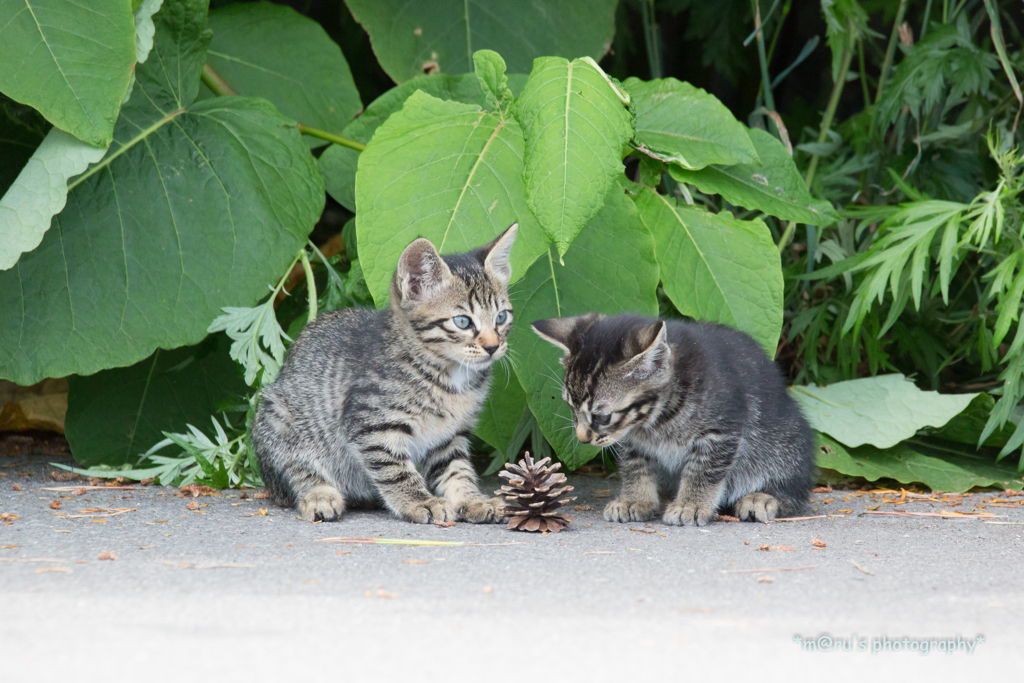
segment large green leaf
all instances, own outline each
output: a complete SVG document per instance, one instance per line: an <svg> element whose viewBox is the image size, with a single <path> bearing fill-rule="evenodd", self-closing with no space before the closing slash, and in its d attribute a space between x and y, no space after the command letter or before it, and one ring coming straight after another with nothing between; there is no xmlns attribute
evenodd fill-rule
<svg viewBox="0 0 1024 683"><path fill-rule="evenodd" d="M852 447L869 444L879 448L888 448L914 435L923 427L941 427L966 408L978 394L941 395L936 392L922 391L900 373L840 382L825 387L809 386L794 386L790 388L791 395L802 404L806 416L812 427Z"/></svg>
<svg viewBox="0 0 1024 683"><path fill-rule="evenodd" d="M433 0L429 2L409 2L405 0L345 0L353 15L369 34L374 51L383 69L398 83L439 70L451 74L465 73L473 70L473 52L487 48L500 53L512 72L527 72L536 56L554 55L570 58L589 56L598 59L608 51L614 32L614 17L617 0L531 0L527 2L509 2L505 0Z"/></svg>
<svg viewBox="0 0 1024 683"><path fill-rule="evenodd" d="M0 94L0 158L4 159L0 167L0 198L5 194L47 134L50 124L31 108L13 101ZM0 226L4 218L0 216ZM0 227L0 235L4 229Z"/></svg>
<svg viewBox="0 0 1024 683"><path fill-rule="evenodd" d="M123 110L107 157L73 181L67 203L37 249L23 255L15 267L0 273L0 376L28 385L44 377L94 373L101 369L132 364L159 349L198 343L223 305L250 305L266 294L266 283L276 279L305 239L320 214L324 202L323 185L312 158L294 125L263 100L233 97L193 104L208 37L203 0L181 3L167 1L158 16L154 53L138 71L135 92Z"/></svg>
<svg viewBox="0 0 1024 683"><path fill-rule="evenodd" d="M666 293L681 313L698 319L721 323L748 333L774 358L783 319L783 280L779 255L767 226L759 220L743 221L691 208L676 208L673 200L644 187L636 200L641 218L654 236L663 285Z"/></svg>
<svg viewBox="0 0 1024 683"><path fill-rule="evenodd" d="M513 280L520 278L548 243L527 206L522 177L523 137L515 120L504 121L474 105L439 100L423 92L417 92L407 99L404 107L377 130L366 150L361 153L356 180L356 196L359 209L356 219L359 256L369 289L379 307L387 302L390 279L403 249L418 236L430 239L441 253L465 251L488 242L518 220L519 230L512 254Z"/></svg>
<svg viewBox="0 0 1024 683"><path fill-rule="evenodd" d="M89 164L99 161L107 150L86 143L58 128L52 128L28 160L20 174L0 201L0 270L10 269L25 252L35 249L40 243L53 218L66 204L68 179L85 171Z"/></svg>
<svg viewBox="0 0 1024 683"><path fill-rule="evenodd" d="M526 394L509 365L502 363L493 368L493 379L488 396L481 410L476 426L475 433L495 449L504 452L510 441L527 407Z"/></svg>
<svg viewBox="0 0 1024 683"><path fill-rule="evenodd" d="M163 438L162 432L183 432L187 423L206 430L219 401L246 396L248 388L241 376L239 367L228 355L229 341L221 335L215 335L196 346L166 351L158 350L150 357L129 367L106 370L87 377L71 376L69 380L68 408L65 426L72 452L78 462L84 465L133 463L143 453Z"/></svg>
<svg viewBox="0 0 1024 683"><path fill-rule="evenodd" d="M831 469L846 475L861 477L873 481L883 478L894 479L902 483L921 483L936 491L963 492L977 486L995 486L1017 490L1024 488L1024 484L1014 466L1007 461L1000 463L965 449L961 452L923 443L901 443L885 451L868 445L849 449L826 435L819 434L817 461L819 467Z"/></svg>
<svg viewBox="0 0 1024 683"><path fill-rule="evenodd" d="M418 90L443 100L449 100L486 107L486 99L475 74L452 76L445 74L435 74L404 83L389 90L375 100L351 123L341 132L344 137L364 144L369 142L377 128L390 116L401 108L410 95ZM359 152L348 147L334 144L324 151L317 162L324 177L327 191L337 201L354 213L356 209L355 200L355 181ZM510 74L508 84L513 93L519 92L525 84L527 76L523 74Z"/></svg>
<svg viewBox="0 0 1024 683"><path fill-rule="evenodd" d="M348 64L338 46L318 23L289 8L264 2L231 5L210 12L209 27L214 31L209 50L209 63L242 95L262 97L272 102L283 114L314 128L340 133L362 107ZM327 144L324 140L308 138L312 147Z"/></svg>
<svg viewBox="0 0 1024 683"><path fill-rule="evenodd" d="M826 226L838 221L839 217L829 202L815 199L809 194L795 165L782 143L768 133L757 128L747 130L762 165L742 164L730 166L709 166L697 171L688 170L674 164L669 166L670 173L677 181L691 183L707 194L719 194L733 205L759 210L782 219L813 225Z"/></svg>
<svg viewBox="0 0 1024 683"><path fill-rule="evenodd" d="M976 396L966 408L940 428L925 431L931 436L974 446L978 445L995 405L995 398L983 392ZM1016 412L1003 427L991 433L981 445L1002 449L1010 440L1020 419L1020 414Z"/></svg>
<svg viewBox="0 0 1024 683"><path fill-rule="evenodd" d="M12 98L35 107L54 125L95 146L105 147L110 143L119 108L127 90L135 61L135 31L131 0L100 2L69 2L65 0L9 0L0 3L0 71L0 90Z"/></svg>
<svg viewBox="0 0 1024 683"><path fill-rule="evenodd" d="M37 248L53 217L65 207L68 180L86 170L88 164L98 161L105 155L105 148L91 145L58 128L52 128L41 142L37 140L27 160L19 152L4 158L16 173L21 168L20 173L9 184L0 179L0 190L3 194L0 200L0 271L12 267L22 253ZM154 30L152 16L163 0L145 0L137 9L134 16L136 31L136 58L138 63L145 62L151 49ZM3 128L11 131L0 144L4 147L33 140L35 131L21 127L8 125ZM11 117L4 117L10 125L18 123ZM14 147L20 152L24 147Z"/></svg>
<svg viewBox="0 0 1024 683"><path fill-rule="evenodd" d="M520 359L516 372L531 408L547 439L570 469L577 467L594 457L598 449L578 444L571 426L571 410L562 399L560 387L563 376L559 349L538 337L528 324L537 319L578 315L593 311L611 314L627 311L656 315L658 310L656 291L659 274L653 238L640 220L635 206L616 185L610 192L602 209L583 230L560 265L553 248L531 266L524 279L512 292L516 321L510 340Z"/></svg>
<svg viewBox="0 0 1024 683"><path fill-rule="evenodd" d="M591 60L577 59L571 62L557 57L542 57L535 60L533 69L515 108L515 114L523 127L526 143L526 184L530 207L562 257L582 228L600 209L616 176L622 174L622 150L633 134L632 117L625 105L629 99Z"/></svg>
<svg viewBox="0 0 1024 683"><path fill-rule="evenodd" d="M712 164L758 163L759 159L745 128L717 98L701 89L672 78L644 82L636 78L629 78L625 83L635 110L636 120L635 140L639 145L638 149L653 157L666 162L676 162L685 168L697 170Z"/></svg>

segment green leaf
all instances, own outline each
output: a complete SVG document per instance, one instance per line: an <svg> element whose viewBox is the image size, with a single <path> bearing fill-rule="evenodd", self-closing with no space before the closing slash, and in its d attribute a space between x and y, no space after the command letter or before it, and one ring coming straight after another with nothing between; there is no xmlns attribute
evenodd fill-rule
<svg viewBox="0 0 1024 683"><path fill-rule="evenodd" d="M710 166L698 171L686 170L674 164L669 166L670 173L677 181L691 183L707 194L719 194L732 204L761 211L784 220L820 226L827 226L837 221L839 216L829 202L815 199L805 190L804 182L791 158L782 143L768 133L759 129L749 129L748 133L762 165L741 164L730 166Z"/></svg>
<svg viewBox="0 0 1024 683"><path fill-rule="evenodd" d="M904 484L921 483L936 491L960 493L978 486L995 486L1017 490L1024 488L1024 484L1013 466L1006 463L1000 464L977 454L923 443L902 443L883 451L868 445L849 449L824 434L819 434L817 464L821 467L874 481L883 478L894 479Z"/></svg>
<svg viewBox="0 0 1024 683"><path fill-rule="evenodd" d="M634 138L639 150L663 162L675 162L688 169L697 170L713 164L729 165L741 163L758 164L759 158L745 128L717 98L701 89L672 78L644 82L636 78L628 78L624 84L629 91L636 115L636 132Z"/></svg>
<svg viewBox="0 0 1024 683"><path fill-rule="evenodd" d="M644 188L636 200L641 219L654 236L663 285L666 293L680 313L697 319L721 323L748 333L774 358L783 321L783 281L780 258L767 226L760 221L742 221L692 208L675 208L673 200Z"/></svg>
<svg viewBox="0 0 1024 683"><path fill-rule="evenodd" d="M955 202L928 200L905 204L883 222L884 232L867 252L847 260L850 272L869 270L858 286L843 330L844 334L862 321L870 311L876 299L881 301L888 287L897 303L895 316L899 315L907 302L908 288L919 310L923 279L928 267L927 259L938 230L944 225L956 236L963 212L969 207ZM901 282L906 285L901 293ZM858 263L853 263L854 259L860 259ZM909 263L910 272L905 271Z"/></svg>
<svg viewBox="0 0 1024 683"><path fill-rule="evenodd" d="M39 245L55 214L59 213L65 206L68 180L86 170L87 166L100 160L107 150L86 143L57 128L50 130L24 163L18 164L17 157L11 157L10 162L23 170L9 187L0 180L0 191L4 192L0 204L0 271L12 267L23 252L30 251ZM152 16L163 0L146 0L135 13L136 39L136 58L139 63L145 62L151 49L154 30ZM16 134L15 142L24 143L34 138L33 131L20 127L11 132Z"/></svg>
<svg viewBox="0 0 1024 683"><path fill-rule="evenodd" d="M240 95L263 97L273 103L281 113L314 128L340 133L363 107L348 65L339 47L319 24L290 8L263 2L231 5L210 12L209 27L214 31L209 50L209 62ZM306 138L312 148L328 143L316 138Z"/></svg>
<svg viewBox="0 0 1024 683"><path fill-rule="evenodd" d="M14 99L34 107L56 126L94 146L105 147L110 143L121 102L127 91L136 56L134 23L131 4L128 0L97 3L77 3L64 0L13 0L0 3L0 64L6 65L0 72L0 91Z"/></svg>
<svg viewBox="0 0 1024 683"><path fill-rule="evenodd" d="M278 321L274 309L274 297L270 296L264 303L251 308L235 307L224 307L222 315L218 316L210 325L206 332L212 333L224 331L231 340L230 357L244 368L246 385L254 385L258 377L262 376L262 384L267 385L275 380L283 363L286 351L285 340L290 340L285 334Z"/></svg>
<svg viewBox="0 0 1024 683"><path fill-rule="evenodd" d="M995 405L995 400L989 395L984 392L977 395L963 411L951 419L943 427L933 430L927 430L929 436L971 445L978 446L982 434ZM981 445L1001 448L1007 444L1014 432L1014 425L1004 425L989 436ZM1019 417L1014 419L1019 421Z"/></svg>
<svg viewBox="0 0 1024 683"><path fill-rule="evenodd" d="M881 448L888 448L914 435L923 427L941 427L966 408L978 394L941 395L936 392L922 391L900 374L892 374L835 383L826 387L811 386L794 386L789 389L792 396L803 405L805 415L813 428L829 435L850 447L868 444Z"/></svg>
<svg viewBox="0 0 1024 683"><path fill-rule="evenodd" d="M955 101L967 95L987 92L993 80L993 71L1000 66L997 57L987 50L983 50L973 43L966 13L961 13L955 24L935 24L926 37L914 44L895 70L891 83L877 104L877 123L885 127L896 121L904 107L909 107L910 114L917 120L926 115L944 98Z"/></svg>
<svg viewBox="0 0 1024 683"><path fill-rule="evenodd" d="M377 128L394 113L400 110L410 95L419 90L440 99L478 105L482 108L487 104L478 79L474 74L451 76L444 74L435 74L410 81L389 90L371 103L362 114L346 127L342 133L344 137L364 144L369 142ZM319 159L319 167L324 176L327 190L333 198L354 213L356 209L355 200L355 176L360 152L350 148L335 144L327 148ZM520 74L509 75L509 85L514 93L520 91L525 83L527 76Z"/></svg>
<svg viewBox="0 0 1024 683"><path fill-rule="evenodd" d="M377 130L367 149L361 153L356 180L356 196L360 211L356 217L360 261L370 292L379 307L387 301L391 278L403 248L419 236L429 238L441 253L466 251L490 241L518 220L519 230L512 254L513 281L521 277L529 265L545 250L547 240L527 207L522 177L523 137L515 120L504 121L477 106L443 101L418 91L408 98L404 107Z"/></svg>
<svg viewBox="0 0 1024 683"><path fill-rule="evenodd" d="M69 377L68 408L65 425L67 437L76 460L83 465L135 463L136 459L163 438L162 432L183 431L186 424L207 424L219 400L235 395L243 395L248 391L237 366L228 355L228 340L217 334L196 346L180 348L170 351L158 350L150 357L129 367L106 370L93 375Z"/></svg>
<svg viewBox="0 0 1024 683"><path fill-rule="evenodd" d="M508 79L505 73L506 67L504 60L497 53L490 50L481 50L474 53L474 64L475 74L484 93L488 106L500 116L503 120L508 118L514 97L508 86Z"/></svg>
<svg viewBox="0 0 1024 683"><path fill-rule="evenodd" d="M557 57L543 57L535 60L533 69L515 108L515 114L523 128L526 143L525 162L526 187L530 207L548 236L556 244L560 258L587 223L600 210L616 176L622 174L622 148L633 135L632 116L627 108L629 100L591 60L577 59L571 62Z"/></svg>
<svg viewBox="0 0 1024 683"><path fill-rule="evenodd" d="M503 362L492 367L493 378L488 396L480 412L475 431L480 438L499 451L504 452L509 444L527 406L526 395L518 380L507 363Z"/></svg>
<svg viewBox="0 0 1024 683"><path fill-rule="evenodd" d="M593 0L583 3L576 0L533 0L527 5L499 0L439 0L411 3L401 0L345 0L355 19L368 31L374 52L385 72L399 83L437 71L453 74L472 72L474 50L489 49L501 53L512 72L527 72L536 56L555 55L570 58L588 55L598 60L608 51L614 32L614 17L617 0Z"/></svg>
<svg viewBox="0 0 1024 683"><path fill-rule="evenodd" d="M553 249L536 261L512 293L517 321L510 336L510 344L520 359L515 373L527 395L527 401L545 436L561 459L572 470L598 455L598 449L577 442L571 427L572 413L560 394L564 368L559 364L560 350L536 335L528 325L532 321L545 318L571 316L598 310L609 315L627 311L657 316L658 308L656 292L659 275L653 238L640 220L635 205L615 186L607 197L604 206L583 230L560 266Z"/></svg>
<svg viewBox="0 0 1024 683"><path fill-rule="evenodd" d="M868 28L868 15L857 0L821 0L822 11L826 24L826 41L832 51L832 79L834 83L838 78L843 54L849 45L853 44L850 40L860 40L866 37L882 37Z"/></svg>
<svg viewBox="0 0 1024 683"><path fill-rule="evenodd" d="M28 385L44 377L84 374L137 362L157 349L198 343L223 305L249 305L266 295L266 283L277 279L320 215L324 200L322 180L298 131L266 101L248 98L225 98L194 104L208 36L202 1L182 7L168 1L158 15L154 54L137 72L137 86L118 123L113 144L104 159L72 182L68 202L36 250L25 254L13 268L0 272L0 376Z"/></svg>
<svg viewBox="0 0 1024 683"><path fill-rule="evenodd" d="M11 269L24 252L33 250L39 245L53 218L66 204L68 179L85 171L89 164L99 161L107 150L86 143L58 128L53 127L32 155L15 181L0 201L0 270Z"/></svg>

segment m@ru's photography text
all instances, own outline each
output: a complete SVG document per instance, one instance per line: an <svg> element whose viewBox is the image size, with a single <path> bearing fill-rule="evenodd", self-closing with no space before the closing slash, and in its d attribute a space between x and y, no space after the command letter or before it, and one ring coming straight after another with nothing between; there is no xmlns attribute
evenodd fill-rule
<svg viewBox="0 0 1024 683"><path fill-rule="evenodd" d="M848 637L840 637L826 634L810 637L795 635L793 639L804 652L856 652L876 654L887 652L907 652L925 655L935 652L951 655L961 652L969 655L974 653L976 647L986 641L982 634L972 638L965 638L959 635L951 637L891 637L886 636L862 637L855 634Z"/></svg>

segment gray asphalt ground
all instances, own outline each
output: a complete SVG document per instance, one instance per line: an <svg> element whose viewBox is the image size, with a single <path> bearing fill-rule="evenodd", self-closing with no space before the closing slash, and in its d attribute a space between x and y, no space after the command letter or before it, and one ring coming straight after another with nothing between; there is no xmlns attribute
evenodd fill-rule
<svg viewBox="0 0 1024 683"><path fill-rule="evenodd" d="M51 491L83 483L51 481L46 458L0 457L0 554L0 677L1 681L252 680L329 678L344 681L526 680L582 681L751 677L757 680L800 680L813 675L841 681L881 676L963 676L1020 671L1024 633L1024 498L987 492L935 501L843 490L813 495L820 519L766 524L719 522L702 529L604 522L600 511L619 487L615 479L569 476L579 496L576 523L560 534L536 535L462 523L449 528L406 524L381 511L354 511L337 523L309 524L287 510L230 491L218 496L176 497L177 489L138 486L130 490ZM1004 516L984 520L862 514L875 506L878 512L980 511ZM482 545L430 546L335 543L335 537L468 542ZM807 641L826 646L831 638L832 652L808 651ZM106 518L97 508L129 508ZM939 650L960 638L955 654Z"/></svg>

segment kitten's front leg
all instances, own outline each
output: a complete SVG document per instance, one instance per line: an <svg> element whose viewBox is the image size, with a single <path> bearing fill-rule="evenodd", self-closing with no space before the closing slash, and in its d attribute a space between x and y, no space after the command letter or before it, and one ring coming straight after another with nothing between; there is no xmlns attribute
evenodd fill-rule
<svg viewBox="0 0 1024 683"><path fill-rule="evenodd" d="M620 495L608 504L604 511L604 516L607 521L623 523L632 521L643 522L656 517L659 506L657 482L652 463L644 456L631 449L627 449L625 457L619 459L619 471L622 482Z"/></svg>
<svg viewBox="0 0 1024 683"><path fill-rule="evenodd" d="M706 435L695 443L690 454L690 459L684 467L679 489L674 501L667 506L663 516L663 522L672 525L686 525L705 526L711 522L722 493L727 472L733 461L739 440L723 433L715 432Z"/></svg>
<svg viewBox="0 0 1024 683"><path fill-rule="evenodd" d="M499 498L488 498L480 492L478 478L469 458L469 431L455 436L451 442L429 453L423 467L424 478L429 489L451 501L455 508L458 520L476 523L499 523L505 516L505 502Z"/></svg>
<svg viewBox="0 0 1024 683"><path fill-rule="evenodd" d="M413 523L452 522L456 520L456 509L448 499L432 495L427 488L424 480L405 451L395 448L395 438L389 443L382 440L361 447L363 461L386 506L396 515Z"/></svg>

